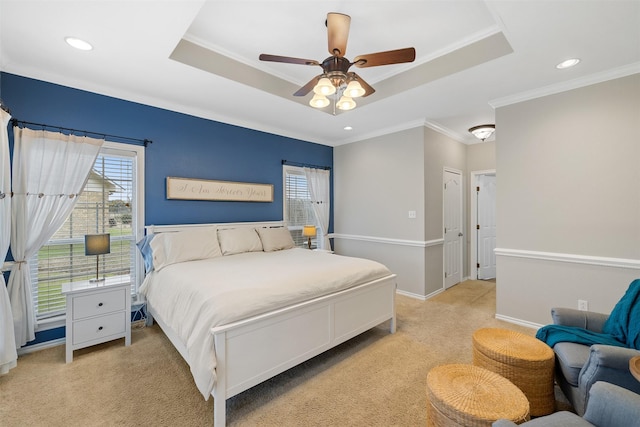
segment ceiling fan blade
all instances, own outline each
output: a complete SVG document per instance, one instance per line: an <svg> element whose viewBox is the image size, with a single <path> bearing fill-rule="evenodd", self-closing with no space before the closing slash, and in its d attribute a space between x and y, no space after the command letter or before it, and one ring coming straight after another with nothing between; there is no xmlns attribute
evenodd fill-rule
<svg viewBox="0 0 640 427"><path fill-rule="evenodd" d="M328 49L330 54L338 57L342 57L346 54L346 49L349 32L351 18L347 15L338 13L328 13L326 23L328 35Z"/></svg>
<svg viewBox="0 0 640 427"><path fill-rule="evenodd" d="M294 96L304 96L308 94L315 86L321 77L323 75L319 75L313 78L313 79L303 86L297 91L294 94Z"/></svg>
<svg viewBox="0 0 640 427"><path fill-rule="evenodd" d="M365 91L365 95L361 95L364 97L368 96L374 93L375 89L371 86L358 75L353 72L349 73L357 80Z"/></svg>
<svg viewBox="0 0 640 427"><path fill-rule="evenodd" d="M281 56L266 54L261 54L258 58L262 61L266 61L286 63L305 65L321 65L318 61L306 59L289 57Z"/></svg>
<svg viewBox="0 0 640 427"><path fill-rule="evenodd" d="M415 49L412 47L401 49L381 52L357 56L353 62L354 65L361 68L368 67L402 63L413 62L415 59Z"/></svg>

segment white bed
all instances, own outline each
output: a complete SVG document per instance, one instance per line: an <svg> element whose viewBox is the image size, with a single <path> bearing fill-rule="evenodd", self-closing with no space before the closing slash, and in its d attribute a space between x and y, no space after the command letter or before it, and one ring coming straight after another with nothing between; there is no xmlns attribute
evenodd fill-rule
<svg viewBox="0 0 640 427"><path fill-rule="evenodd" d="M390 332L395 333L395 275L379 263L368 260L346 257L299 248L269 251L247 248L235 250L234 244L221 240L220 245L227 254L218 253L201 260L189 259L190 247L177 245L175 252L188 261L169 264L147 275L141 291L146 297L149 323L155 320L189 365L198 388L206 399L210 394L214 396L214 426L220 427L226 424L226 400L381 323L390 320ZM283 222L156 226L147 226L147 236L183 231L202 241L215 229L222 240L222 233L281 227Z"/></svg>

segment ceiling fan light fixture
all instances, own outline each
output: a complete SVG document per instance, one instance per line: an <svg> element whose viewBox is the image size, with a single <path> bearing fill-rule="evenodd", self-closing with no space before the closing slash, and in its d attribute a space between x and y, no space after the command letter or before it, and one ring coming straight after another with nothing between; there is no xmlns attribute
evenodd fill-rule
<svg viewBox="0 0 640 427"><path fill-rule="evenodd" d="M315 108L323 108L329 105L330 103L329 99L326 96L319 94L316 93L311 100L310 99L309 105Z"/></svg>
<svg viewBox="0 0 640 427"><path fill-rule="evenodd" d="M336 106L339 109L345 111L350 110L356 107L356 105L355 101L351 98L347 96L343 95L337 103Z"/></svg>
<svg viewBox="0 0 640 427"><path fill-rule="evenodd" d="M321 78L313 89L313 92L318 95L328 96L333 94L336 92L336 88L328 78L324 77Z"/></svg>
<svg viewBox="0 0 640 427"><path fill-rule="evenodd" d="M353 80L348 83L348 84L344 92L346 96L351 97L349 98L354 98L363 96L365 94L365 90L357 80Z"/></svg>
<svg viewBox="0 0 640 427"><path fill-rule="evenodd" d="M475 126L469 129L469 132L473 134L474 136L482 141L484 141L492 135L495 131L495 124L485 124L481 125Z"/></svg>

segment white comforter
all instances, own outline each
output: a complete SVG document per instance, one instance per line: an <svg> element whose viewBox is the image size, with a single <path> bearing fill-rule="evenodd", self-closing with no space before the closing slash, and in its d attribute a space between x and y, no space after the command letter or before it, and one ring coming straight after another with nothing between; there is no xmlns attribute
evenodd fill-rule
<svg viewBox="0 0 640 427"><path fill-rule="evenodd" d="M187 350L190 368L199 390L207 400L215 385L215 354L211 328L223 325L357 285L390 275L390 271L382 264L369 260L342 256L296 248L273 252L252 252L170 265L147 276L140 290L155 310L157 316L177 333Z"/></svg>

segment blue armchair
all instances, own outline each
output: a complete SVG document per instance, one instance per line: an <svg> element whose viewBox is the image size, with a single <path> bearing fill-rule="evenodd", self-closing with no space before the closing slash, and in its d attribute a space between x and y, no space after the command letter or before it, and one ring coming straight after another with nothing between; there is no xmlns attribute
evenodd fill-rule
<svg viewBox="0 0 640 427"><path fill-rule="evenodd" d="M520 426L535 427L635 427L640 425L640 395L615 385L603 382L596 382L590 389L590 396L584 417L565 411L559 412L520 424ZM499 420L493 423L493 427L513 427L517 425L510 420Z"/></svg>
<svg viewBox="0 0 640 427"><path fill-rule="evenodd" d="M598 381L603 381L614 384L640 394L640 382L633 377L629 369L629 361L632 357L640 355L640 350L597 344L591 346L569 342L558 342L553 348L556 355L556 381L574 408L577 414L584 415L592 386ZM565 308L554 308L551 312L554 324L583 328L595 332L601 332L608 315L604 314Z"/></svg>

